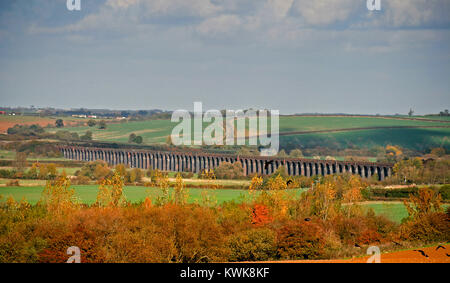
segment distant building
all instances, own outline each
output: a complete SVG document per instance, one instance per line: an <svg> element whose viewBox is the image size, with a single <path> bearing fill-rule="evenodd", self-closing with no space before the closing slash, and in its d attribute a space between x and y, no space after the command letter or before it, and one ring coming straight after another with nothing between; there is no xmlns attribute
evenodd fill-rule
<svg viewBox="0 0 450 283"><path fill-rule="evenodd" d="M85 118L88 116L81 114L83 115L73 114L72 117L81 118Z"/></svg>

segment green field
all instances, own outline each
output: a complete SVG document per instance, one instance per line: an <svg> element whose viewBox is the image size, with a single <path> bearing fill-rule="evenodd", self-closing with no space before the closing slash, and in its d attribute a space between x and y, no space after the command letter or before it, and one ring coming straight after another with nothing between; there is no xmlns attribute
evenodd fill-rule
<svg viewBox="0 0 450 283"><path fill-rule="evenodd" d="M325 146L338 149L347 148L354 146L368 148L379 146L394 145L415 150L425 150L434 147L441 147L450 148L450 128L416 128L412 129L375 129L367 130L349 131L326 133L318 133L284 136L280 136L280 143L282 147L294 147L300 144L305 147Z"/></svg>
<svg viewBox="0 0 450 283"><path fill-rule="evenodd" d="M56 161L54 162L60 161L64 161L68 160L62 157L38 157L28 156L27 158L27 162L31 164L31 163L35 162L44 161ZM16 153L15 151L5 150L0 150L0 160L14 160L16 155Z"/></svg>
<svg viewBox="0 0 450 283"><path fill-rule="evenodd" d="M13 196L14 199L19 201L24 197L30 204L36 204L39 200L44 187L42 186L33 186L29 187L0 187L0 193L3 197L2 201L5 201L9 196ZM143 201L148 194L153 200L160 194L160 190L157 188L138 186L124 186L124 194L127 200L134 203ZM98 191L98 185L75 185L70 187L75 188L75 193L77 197L82 203L91 204L95 202ZM219 203L226 201L236 200L237 202L242 197L249 197L248 190L226 189L218 189L216 190L207 190L215 195ZM186 189L189 193L189 197L188 201L191 202L201 201L202 197L202 192L207 189L191 188ZM304 190L300 189L297 189L293 192L299 193ZM170 189L171 193L174 189Z"/></svg>
<svg viewBox="0 0 450 283"><path fill-rule="evenodd" d="M446 126L444 125L450 126L450 124L434 121L406 120L393 118L377 117L341 117L311 116L285 116L280 118L280 132L310 131L354 128L375 127L409 126Z"/></svg>
<svg viewBox="0 0 450 283"><path fill-rule="evenodd" d="M352 116L280 116L279 133L292 133L289 135L280 137L280 144L282 148L313 147L327 145L332 148L342 149L353 146L364 147L383 146L391 144L415 150L422 150L440 146L450 148L450 128L428 128L439 126L450 126L450 117L428 116L417 116L410 119L404 116L392 117L372 116L368 117ZM92 131L94 140L113 142L128 142L128 138L131 133L142 136L145 144L165 143L172 130L179 123L173 123L169 120L147 120L141 121L107 123L107 129L101 130L96 126L92 127L84 126L68 126L63 129L83 135L87 130ZM43 118L28 116L0 116L0 123L13 121L29 123L35 119L42 122ZM0 151L0 159L13 159L11 153ZM77 119L69 117L62 119L70 122L85 122L89 119ZM341 132L307 133L311 131L330 131L347 129ZM351 130L357 128L366 128L368 127L385 127L380 129ZM388 127L419 127L406 129L393 129ZM46 130L53 133L57 128L50 128ZM44 118L53 122L55 118ZM210 123L203 123L204 128ZM303 132L296 135L295 132ZM270 129L270 122L268 128Z"/></svg>
<svg viewBox="0 0 450 283"><path fill-rule="evenodd" d="M330 145L335 148L344 148L354 145L363 147L382 146L393 144L412 149L421 150L441 146L450 148L450 128L425 128L439 126L450 126L450 123L444 123L437 121L426 121L379 117L357 117L291 116L281 116L280 121L280 133L293 132L324 131L330 131L340 129L351 129L340 132L318 133L306 133L280 136L281 148L297 147L300 145L305 147L323 145ZM163 143L171 133L172 128L177 124L167 120L148 120L143 121L109 124L106 130L100 130L95 127L72 127L66 128L79 134L83 134L88 130L92 131L94 140L116 142L127 142L129 134L134 133L143 137L145 144ZM351 130L357 128L366 128L368 127L385 127L385 129ZM447 117L432 117L438 120L450 121ZM392 129L388 127L418 127L406 129ZM204 123L203 127L209 125Z"/></svg>
<svg viewBox="0 0 450 283"><path fill-rule="evenodd" d="M372 208L377 215L383 215L387 217L387 218L400 223L402 219L408 216L407 210L403 203L401 202L368 202L361 205L366 209L371 208ZM443 205L444 209L450 206L450 204L445 204Z"/></svg>
<svg viewBox="0 0 450 283"><path fill-rule="evenodd" d="M372 208L377 215L383 215L394 221L399 222L408 215L403 203L399 202L377 202L365 202L360 205L365 209ZM0 193L3 197L0 201L5 201L9 196L13 196L18 201L24 198L32 204L36 204L39 200L44 186L34 186L32 187L0 187ZM160 194L160 189L138 186L124 186L124 194L127 200L135 203L143 201L146 196L150 196L153 200ZM218 203L234 200L238 202L249 196L248 190L226 189L218 189L214 191L207 190L216 197ZM95 202L98 190L98 185L80 185L78 186L72 186L75 190L76 196L82 203L91 204ZM202 198L202 193L206 189L188 188L189 196L188 201L192 203L201 202ZM299 195L305 189L296 189L291 192ZM444 207L449 207L447 203Z"/></svg>
<svg viewBox="0 0 450 283"><path fill-rule="evenodd" d="M165 142L167 138L171 133L172 129L176 124L171 122L170 120L149 120L145 121L138 121L119 123L112 123L107 125L107 129L101 130L96 127L68 127L65 129L82 135L88 130L92 132L94 140L117 142L128 142L129 134L134 133L143 137L144 143L149 144L160 143ZM55 131L55 129L51 129L51 131Z"/></svg>

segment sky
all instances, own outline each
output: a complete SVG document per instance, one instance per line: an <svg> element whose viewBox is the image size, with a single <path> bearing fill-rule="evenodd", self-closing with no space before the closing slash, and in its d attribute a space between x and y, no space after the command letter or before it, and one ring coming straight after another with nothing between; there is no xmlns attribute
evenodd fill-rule
<svg viewBox="0 0 450 283"><path fill-rule="evenodd" d="M365 0L98 0L81 0L81 11L68 11L65 0L1 0L0 5L0 106L26 106L63 108L158 109L172 110L181 109L193 110L193 102L203 102L203 109L277 109L283 114L308 113L405 114L412 108L416 114L437 113L450 107L450 0L381 0L381 11L368 11Z"/></svg>

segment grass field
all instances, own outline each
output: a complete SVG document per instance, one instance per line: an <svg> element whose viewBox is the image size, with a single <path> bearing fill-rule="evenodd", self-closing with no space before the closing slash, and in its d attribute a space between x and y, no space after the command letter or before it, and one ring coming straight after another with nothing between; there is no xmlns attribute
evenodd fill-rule
<svg viewBox="0 0 450 283"><path fill-rule="evenodd" d="M373 117L320 117L298 116L285 116L280 118L280 133L293 132L326 131L341 129L347 129L346 131L325 133L306 133L299 135L280 136L280 141L282 148L291 145L314 146L326 144L332 145L339 149L354 145L365 147L382 146L393 144L412 149L422 150L426 148L439 146L450 147L450 128L420 128L420 127L450 126L450 123L444 123L437 121L405 120L393 118ZM106 130L100 130L95 127L75 127L67 128L82 135L88 130L92 131L95 140L118 142L127 142L130 133L134 133L143 137L145 144L161 143L165 142L172 129L176 124L166 120L150 120L144 121L110 124ZM351 129L369 127L386 127L386 129L352 130ZM419 127L419 128L397 129L391 129L387 127L399 127ZM441 120L450 121L446 119Z"/></svg>
<svg viewBox="0 0 450 283"><path fill-rule="evenodd" d="M28 156L26 160L30 163L41 161L56 161L54 162L60 161L64 161L68 160L62 157L38 157ZM15 151L7 150L0 150L0 160L13 160L15 159L16 153Z"/></svg>
<svg viewBox="0 0 450 283"><path fill-rule="evenodd" d="M404 116L394 117L380 117L372 116L368 117L348 116L280 116L280 133L292 133L288 135L280 137L281 148L308 147L313 146L328 145L335 148L346 148L354 145L363 147L382 146L392 144L416 150L421 150L441 146L450 148L450 128L428 128L433 127L450 126L450 117L421 116L410 119ZM144 121L138 121L108 124L107 129L101 130L96 126L92 127L85 126L65 127L64 129L83 135L88 130L92 131L94 140L114 142L128 142L128 138L131 133L142 136L145 144L164 143L177 123L173 123L169 120L148 120ZM54 123L55 118L47 118L27 116L0 116L0 125L9 125L13 123L24 123L28 124L34 121L41 123L49 122ZM11 154L0 151L1 159L12 159ZM329 131L345 129L347 130L339 132L307 133L311 131ZM69 122L81 122L87 120L71 118L63 118ZM419 127L415 128L392 129L388 127ZM359 128L384 127L380 129L373 129L363 130ZM56 128L51 128L46 131L55 132ZM202 127L209 126L205 122ZM295 132L302 132L296 135Z"/></svg>
<svg viewBox="0 0 450 283"><path fill-rule="evenodd" d="M372 208L377 215L383 215L387 217L387 218L400 223L402 219L408 216L408 214L406 208L402 202L387 202L375 201L373 202L366 202L361 204L366 210L370 208ZM444 204L443 206L445 210L450 204Z"/></svg>
<svg viewBox="0 0 450 283"><path fill-rule="evenodd" d="M5 201L9 196L13 196L17 200L24 198L31 204L36 204L39 200L44 187L42 186L32 186L30 187L0 187L0 194L4 198L0 201ZM160 194L160 190L157 188L138 186L124 186L124 194L127 200L134 203L143 201L148 194L153 200ZM75 193L81 202L88 204L92 204L95 202L98 190L98 185L75 185L70 187L75 188ZM216 196L218 203L234 200L238 202L241 197L249 197L248 190L220 189L208 191ZM202 193L206 189L192 188L188 188L189 196L188 202L194 202L202 200ZM299 194L303 189L297 189L292 191ZM174 190L170 189L170 193Z"/></svg>
<svg viewBox="0 0 450 283"><path fill-rule="evenodd" d="M448 124L436 121L405 120L403 120L393 118L375 117L347 117L305 116L285 116L280 118L280 132L310 131L354 128L375 127L409 126L444 126Z"/></svg>
<svg viewBox="0 0 450 283"><path fill-rule="evenodd" d="M376 146L396 145L415 150L423 150L434 147L441 147L450 148L450 128L415 128L413 129L378 129L351 131L336 132L330 133L318 133L284 136L280 136L280 143L282 147L293 147L300 145L307 147L313 147L319 145L323 146L326 145L332 148L348 148L354 146L369 148Z"/></svg>
<svg viewBox="0 0 450 283"><path fill-rule="evenodd" d="M402 202L385 202L375 201L373 202L365 202L360 205L366 210L372 208L377 215L383 215L396 222L399 222L408 215L405 207ZM44 186L33 186L31 187L0 187L0 193L3 197L0 201L5 201L9 196L13 196L18 201L24 198L32 204L38 203ZM127 200L134 203L143 201L147 195L154 200L160 193L159 189L139 186L124 186L124 194ZM249 195L247 190L222 189L218 189L214 191L210 190L208 191L215 196L218 203L234 200L239 203L243 198L247 198ZM76 195L82 203L91 204L95 202L98 190L98 185L81 185L77 186L72 186L75 190ZM188 202L201 202L202 198L202 193L206 189L188 188L189 196ZM296 189L291 192L298 196L305 189ZM450 205L445 203L444 208Z"/></svg>
<svg viewBox="0 0 450 283"><path fill-rule="evenodd" d="M134 133L143 137L144 143L149 144L160 143L165 142L167 138L171 133L172 129L176 124L171 122L170 120L149 120L145 121L137 121L121 123L112 123L107 125L107 129L101 130L96 127L90 127L86 126L82 127L70 127L66 129L82 135L88 130L92 132L94 140L118 142L128 142L129 134ZM51 131L55 131L55 129L51 129Z"/></svg>

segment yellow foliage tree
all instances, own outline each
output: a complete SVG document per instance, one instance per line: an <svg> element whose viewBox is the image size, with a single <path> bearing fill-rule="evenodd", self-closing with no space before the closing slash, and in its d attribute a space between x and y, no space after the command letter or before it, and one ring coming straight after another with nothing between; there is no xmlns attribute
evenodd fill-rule
<svg viewBox="0 0 450 283"><path fill-rule="evenodd" d="M48 211L54 214L62 215L63 214L74 209L78 206L78 202L75 196L74 189L70 189L70 180L65 176L58 176L55 180L51 181L47 181L45 189L42 193L40 202L46 206Z"/></svg>
<svg viewBox="0 0 450 283"><path fill-rule="evenodd" d="M176 176L176 180L175 184L173 200L175 204L181 205L185 205L187 203L188 197L188 193L185 189L184 187L184 183L180 173L179 172Z"/></svg>
<svg viewBox="0 0 450 283"><path fill-rule="evenodd" d="M160 194L156 199L157 204L162 205L164 205L170 202L169 186L170 186L169 180L167 175L160 171L160 170L156 169L154 172L154 177L156 185L158 186L161 192L161 196Z"/></svg>
<svg viewBox="0 0 450 283"><path fill-rule="evenodd" d="M213 169L210 170L206 169L201 174L202 179L206 180L207 182L207 188L209 189L204 190L203 189L201 194L202 198L202 203L204 206L213 207L217 205L217 201L216 190L219 187L216 181L216 177Z"/></svg>
<svg viewBox="0 0 450 283"><path fill-rule="evenodd" d="M409 200L405 200L404 204L408 211L409 219L417 219L429 213L434 212L442 212L441 203L441 194L435 193L432 189L428 188L420 188L417 195L411 194Z"/></svg>
<svg viewBox="0 0 450 283"><path fill-rule="evenodd" d="M123 194L123 177L116 172L112 177L106 178L100 182L99 190L97 196L96 205L103 207L118 207L123 206L127 203Z"/></svg>

